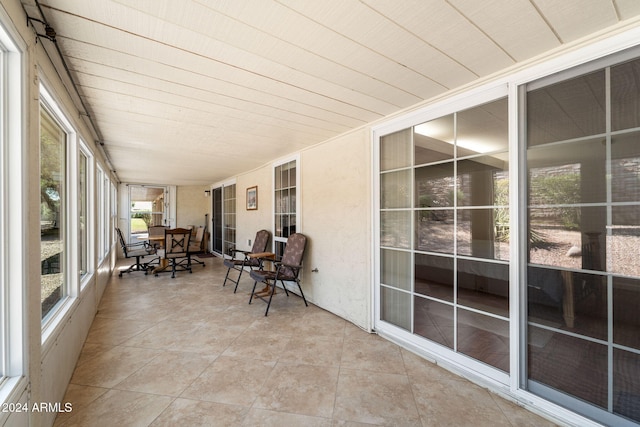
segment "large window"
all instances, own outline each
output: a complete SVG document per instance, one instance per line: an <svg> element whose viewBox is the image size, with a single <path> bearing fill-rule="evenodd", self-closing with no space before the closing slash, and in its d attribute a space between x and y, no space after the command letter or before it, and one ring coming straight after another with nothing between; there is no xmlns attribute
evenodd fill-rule
<svg viewBox="0 0 640 427"><path fill-rule="evenodd" d="M542 81L530 84L527 93L527 241L528 377L531 390L569 406L579 407L581 402L587 402L603 410L640 422L640 210L640 60L633 60L562 80Z"/></svg>
<svg viewBox="0 0 640 427"><path fill-rule="evenodd" d="M90 210L89 199L90 194L89 189L90 169L91 171L90 156L86 149L81 149L79 153L78 162L78 269L79 279L81 280L89 273L90 265L90 256L94 252L90 251L89 241L89 228L90 224L89 219Z"/></svg>
<svg viewBox="0 0 640 427"><path fill-rule="evenodd" d="M505 372L509 370L509 275L508 150L507 99L503 98L477 107L447 115L383 137L380 141L380 319L421 337Z"/></svg>
<svg viewBox="0 0 640 427"><path fill-rule="evenodd" d="M282 257L288 236L296 232L298 224L298 204L297 194L298 176L297 159L274 166L274 239L274 251L278 259Z"/></svg>
<svg viewBox="0 0 640 427"><path fill-rule="evenodd" d="M41 266L41 295L42 315L43 319L51 313L55 305L67 296L68 288L66 284L66 257L65 242L66 228L68 219L66 206L67 200L67 134L62 126L43 104L40 115L40 192Z"/></svg>
<svg viewBox="0 0 640 427"><path fill-rule="evenodd" d="M22 52L0 22L0 395L5 395L23 375L24 349L24 283L25 261L22 256L25 252L24 231L27 226L28 213L24 209L28 192L23 185L26 164L24 160L23 107L22 91L23 85ZM0 425L6 418L6 414L0 413ZM4 22L5 15L0 7L0 20Z"/></svg>

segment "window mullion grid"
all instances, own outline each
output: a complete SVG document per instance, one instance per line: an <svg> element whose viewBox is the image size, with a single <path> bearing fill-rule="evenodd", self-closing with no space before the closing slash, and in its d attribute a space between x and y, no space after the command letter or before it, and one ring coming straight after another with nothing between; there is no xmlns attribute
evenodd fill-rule
<svg viewBox="0 0 640 427"><path fill-rule="evenodd" d="M410 178L409 188L411 189L410 206L410 265L411 267L410 276L410 330L413 335L415 328L415 255L416 223L416 218L419 213L417 212L416 207L415 168L415 161L414 136L415 132L411 131L411 143L409 144L410 156L411 173L409 174Z"/></svg>
<svg viewBox="0 0 640 427"><path fill-rule="evenodd" d="M457 122L458 114L457 112L453 114L453 133L454 145L453 168L453 183L454 187L453 208L454 213L453 218L453 275L454 273L453 282L454 289L453 290L453 323L454 321L453 330L453 350L458 353L458 273L458 262L457 233L458 229L457 225L458 213L457 204L458 200L457 193L457 162L457 146Z"/></svg>
<svg viewBox="0 0 640 427"><path fill-rule="evenodd" d="M612 210L612 154L611 149L612 145L611 134L611 67L605 68L605 110L606 132L605 176L606 200L606 231L605 242L611 240L613 231L611 225L613 225ZM607 294L607 358L608 362L607 367L607 400L608 412L613 413L613 345L613 279L607 267L609 255L605 245L605 263Z"/></svg>

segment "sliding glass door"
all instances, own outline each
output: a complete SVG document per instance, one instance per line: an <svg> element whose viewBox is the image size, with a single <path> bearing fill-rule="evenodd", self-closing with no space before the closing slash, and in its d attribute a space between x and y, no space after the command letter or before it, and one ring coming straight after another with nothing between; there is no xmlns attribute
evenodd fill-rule
<svg viewBox="0 0 640 427"><path fill-rule="evenodd" d="M529 403L541 396L545 410L564 408L606 425L637 425L640 421L640 180L640 58L640 48L536 80L513 89L510 122L506 98L490 99L469 109L460 109L411 126L390 124L377 140L378 238L376 250L376 331L468 372L508 385L514 394Z"/></svg>
<svg viewBox="0 0 640 427"><path fill-rule="evenodd" d="M472 108L444 116L380 138L380 276L379 299L380 320L401 328L414 335L487 366L489 371L506 373L509 369L509 271L508 152L507 99L503 98Z"/></svg>
<svg viewBox="0 0 640 427"><path fill-rule="evenodd" d="M608 418L607 413L617 414L640 422L640 275L640 115L640 59L561 79L554 78L528 84L526 95L527 153L527 228L529 239L527 255L527 346L528 386L532 391L566 406L580 410L585 402L605 412L593 416L607 423L619 423L620 419Z"/></svg>

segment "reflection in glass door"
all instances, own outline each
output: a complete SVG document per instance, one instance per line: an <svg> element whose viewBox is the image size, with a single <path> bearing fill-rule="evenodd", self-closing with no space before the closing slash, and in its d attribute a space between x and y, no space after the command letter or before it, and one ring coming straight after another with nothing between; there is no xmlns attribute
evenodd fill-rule
<svg viewBox="0 0 640 427"><path fill-rule="evenodd" d="M486 104L443 117L382 137L380 141L380 275L379 301L380 320L412 333L416 340L423 339L466 357L489 368L489 374L504 381L509 370L509 233L508 192L509 184L507 99L503 98Z"/></svg>
<svg viewBox="0 0 640 427"><path fill-rule="evenodd" d="M129 232L131 240L140 235L146 233L150 226L162 226L167 225L166 222L167 191L166 187L159 187L143 185L129 185L130 217L130 227Z"/></svg>
<svg viewBox="0 0 640 427"><path fill-rule="evenodd" d="M640 229L640 106L640 60L635 60L557 82L535 82L527 87L527 212L528 238L527 258L528 358L527 387L533 392L608 425L622 425L629 420L640 422Z"/></svg>

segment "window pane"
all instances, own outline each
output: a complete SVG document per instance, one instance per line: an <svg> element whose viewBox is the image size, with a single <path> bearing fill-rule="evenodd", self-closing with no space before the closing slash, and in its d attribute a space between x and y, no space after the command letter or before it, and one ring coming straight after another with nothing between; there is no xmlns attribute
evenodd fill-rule
<svg viewBox="0 0 640 427"><path fill-rule="evenodd" d="M629 134L621 135L612 138L611 151L612 155L611 168L611 188L613 202L640 202L640 184L639 180L640 174L640 133L634 132Z"/></svg>
<svg viewBox="0 0 640 427"><path fill-rule="evenodd" d="M41 108L40 143L40 171L41 175L40 184L41 206L41 289L42 319L50 312L57 302L66 296L64 267L65 263L65 243L64 239L66 222L64 206L65 206L66 136L63 130L45 110Z"/></svg>
<svg viewBox="0 0 640 427"><path fill-rule="evenodd" d="M454 173L454 165L451 161L446 163L422 167L415 169L415 185L416 197L415 201L416 207L452 207L454 204L455 188Z"/></svg>
<svg viewBox="0 0 640 427"><path fill-rule="evenodd" d="M634 60L611 68L611 123L613 131L624 129L640 127L640 67L640 60Z"/></svg>
<svg viewBox="0 0 640 427"><path fill-rule="evenodd" d="M492 259L509 260L509 241L508 208L503 209L462 209L458 210L457 227L457 253L461 255Z"/></svg>
<svg viewBox="0 0 640 427"><path fill-rule="evenodd" d="M416 211L416 234L415 249L423 251L453 254L454 246L454 211L451 209L425 210Z"/></svg>
<svg viewBox="0 0 640 427"><path fill-rule="evenodd" d="M528 358L529 378L582 399L603 408L607 408L607 346L569 336L549 330L530 326L528 332Z"/></svg>
<svg viewBox="0 0 640 427"><path fill-rule="evenodd" d="M458 186L457 197L457 202L458 206L486 206L501 205L508 206L509 202L508 197L509 196L508 189L509 185L508 174L508 153L503 153L490 156L483 156L470 159L462 160L457 163L457 182Z"/></svg>
<svg viewBox="0 0 640 427"><path fill-rule="evenodd" d="M529 258L531 263L590 270L604 271L606 266L605 259L606 207L564 207L562 208L533 208L529 210Z"/></svg>
<svg viewBox="0 0 640 427"><path fill-rule="evenodd" d="M382 209L399 208L407 208L411 206L411 173L410 169L382 174L380 178L381 180L380 186L381 188L380 201Z"/></svg>
<svg viewBox="0 0 640 427"><path fill-rule="evenodd" d="M491 263L459 259L457 271L458 303L463 305L506 317L509 317L509 266L504 264Z"/></svg>
<svg viewBox="0 0 640 427"><path fill-rule="evenodd" d="M613 392L614 412L627 417L637 422L640 422L640 398L640 381L638 381L638 373L640 365L640 354L630 352L618 349L614 349L613 358Z"/></svg>
<svg viewBox="0 0 640 427"><path fill-rule="evenodd" d="M405 290L411 290L410 275L411 254L407 252L385 249L381 249L381 282L386 285L396 287Z"/></svg>
<svg viewBox="0 0 640 427"><path fill-rule="evenodd" d="M457 157L461 157L479 153L484 153L496 151L506 150L508 146L508 105L507 98L503 98L498 100L457 113L456 131L456 137Z"/></svg>
<svg viewBox="0 0 640 427"><path fill-rule="evenodd" d="M381 229L381 246L401 248L410 248L410 225L411 211L389 211L380 213Z"/></svg>
<svg viewBox="0 0 640 427"><path fill-rule="evenodd" d="M80 152L79 155L79 166L78 195L79 198L78 203L79 226L78 235L78 253L79 259L78 261L79 275L81 279L87 272L88 254L87 214L88 211L87 206L88 195L87 177L88 160L84 153Z"/></svg>
<svg viewBox="0 0 640 427"><path fill-rule="evenodd" d="M602 70L596 72L531 91L527 94L527 139L529 147L550 142L560 141L592 135L605 133L605 74Z"/></svg>
<svg viewBox="0 0 640 427"><path fill-rule="evenodd" d="M418 165L445 160L452 159L454 154L454 137L455 133L454 126L454 116L450 115L418 125L414 127L414 152L415 157L414 164Z"/></svg>
<svg viewBox="0 0 640 427"><path fill-rule="evenodd" d="M631 206L618 206L612 207L612 225L610 228L610 233L607 237L607 272L635 277L640 277L640 205L633 205Z"/></svg>
<svg viewBox="0 0 640 427"><path fill-rule="evenodd" d="M388 135L382 137L380 141L380 170L383 171L410 166L411 164L411 129L407 129L405 130Z"/></svg>
<svg viewBox="0 0 640 427"><path fill-rule="evenodd" d="M290 162L289 175L289 187L295 187L296 185L296 163L297 162L294 161Z"/></svg>
<svg viewBox="0 0 640 427"><path fill-rule="evenodd" d="M528 158L530 188L529 199L531 205L565 204L584 203L601 203L606 202L606 144L601 138L576 142L547 146L542 149L529 150L527 154Z"/></svg>
<svg viewBox="0 0 640 427"><path fill-rule="evenodd" d="M429 300L415 295L414 300L415 309L414 322L414 333L423 337L452 349L454 348L454 308L449 305Z"/></svg>
<svg viewBox="0 0 640 427"><path fill-rule="evenodd" d="M422 254L415 254L415 292L417 293L449 302L453 302L454 288L454 259L447 257Z"/></svg>
<svg viewBox="0 0 640 427"><path fill-rule="evenodd" d="M616 277L613 277L613 337L614 343L640 350L640 280Z"/></svg>
<svg viewBox="0 0 640 427"><path fill-rule="evenodd" d="M462 309L457 310L458 315L457 320L458 324L457 333L458 351L499 369L506 372L509 372L509 325L508 321L503 320Z"/></svg>
<svg viewBox="0 0 640 427"><path fill-rule="evenodd" d="M410 330L411 324L411 294L382 286L380 290L380 311L381 320L391 323L406 330Z"/></svg>

